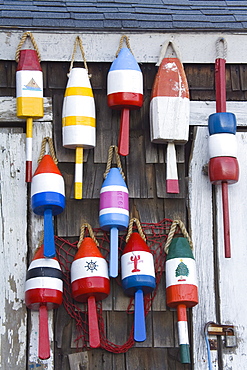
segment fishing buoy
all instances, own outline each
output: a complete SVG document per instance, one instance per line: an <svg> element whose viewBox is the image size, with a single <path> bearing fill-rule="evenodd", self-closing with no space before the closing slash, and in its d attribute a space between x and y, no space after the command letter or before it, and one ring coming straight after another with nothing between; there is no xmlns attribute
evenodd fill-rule
<svg viewBox="0 0 247 370"><path fill-rule="evenodd" d="M121 116L118 149L119 147L119 154L125 156L129 154L129 109L137 109L141 107L143 103L143 76L139 66L129 48L122 48L116 58L113 62L108 73L107 80L107 98L108 106L114 109L121 110Z"/></svg>
<svg viewBox="0 0 247 370"><path fill-rule="evenodd" d="M126 295L135 297L134 322L134 340L140 342L145 341L146 337L145 312L144 311L144 295L149 294L153 291L156 285L154 265L153 256L150 251L148 246L139 233L134 232L130 236L123 251L121 259L121 264L122 286Z"/></svg>
<svg viewBox="0 0 247 370"><path fill-rule="evenodd" d="M94 240L90 237L86 237L82 242L75 256L71 266L71 282L73 298L77 301L82 302L87 302L88 306L89 337L90 347L95 348L100 347L100 339L97 314L96 305L96 301L105 299L109 295L110 289L110 282L108 274L108 267L105 259L100 252Z"/></svg>
<svg viewBox="0 0 247 370"><path fill-rule="evenodd" d="M99 221L100 227L104 230L110 231L110 260L109 275L112 277L116 277L118 274L118 231L126 229L128 227L129 219L129 205L128 190L125 182L120 172L119 168L111 168L107 175L107 176L102 185L100 193L100 202Z"/></svg>
<svg viewBox="0 0 247 370"><path fill-rule="evenodd" d="M83 149L95 148L96 125L95 112L95 106L93 94L87 71L85 68L72 68L69 74L68 82L66 88L63 104L62 117L62 127L63 147L71 149L75 149L75 186L74 195L75 199L82 199L82 195L83 191L82 187L83 181Z"/></svg>
<svg viewBox="0 0 247 370"><path fill-rule="evenodd" d="M209 117L208 124L209 133L210 135L208 139L209 153L210 160L208 169L209 171L209 178L213 185L222 185L222 194L223 216L224 232L225 254L226 259L231 257L230 240L229 206L228 203L228 184L233 184L237 182L239 178L239 167L237 157L236 124L236 119L234 113L224 112L211 114Z"/></svg>
<svg viewBox="0 0 247 370"><path fill-rule="evenodd" d="M48 359L50 356L50 349L48 325L48 314L47 310L54 309L62 304L63 286L62 272L58 260L55 258L44 258L43 250L43 246L41 246L36 253L28 269L26 277L25 288L25 302L28 308L32 310L39 310L39 346L38 355L40 359Z"/></svg>
<svg viewBox="0 0 247 370"><path fill-rule="evenodd" d="M189 341L186 308L190 308L194 306L198 303L198 293L196 271L195 261L188 241L185 237L173 238L173 239L169 247L169 251L166 258L166 300L169 307L177 309L178 329L179 345L180 351L181 363L190 363Z"/></svg>
<svg viewBox="0 0 247 370"><path fill-rule="evenodd" d="M54 233L52 217L61 213L65 207L65 196L64 181L60 171L50 155L44 155L39 164L33 176L31 186L31 201L33 212L38 215L44 216L44 257L55 257L55 250Z"/></svg>
<svg viewBox="0 0 247 370"><path fill-rule="evenodd" d="M16 74L16 85L17 117L26 119L26 182L31 182L32 176L32 131L33 119L43 117L43 75L39 59L39 56L36 50L28 49L23 49L18 52L16 60L18 62ZM23 43L29 34L33 42L33 37L30 32L25 34Z"/></svg>
<svg viewBox="0 0 247 370"><path fill-rule="evenodd" d="M185 144L188 140L190 111L189 90L185 72L182 64L178 57L164 57L160 65L154 81L151 95L150 110L150 124L151 142L159 144L167 143L166 168L166 189L167 193L179 193L179 187L176 158L175 144Z"/></svg>

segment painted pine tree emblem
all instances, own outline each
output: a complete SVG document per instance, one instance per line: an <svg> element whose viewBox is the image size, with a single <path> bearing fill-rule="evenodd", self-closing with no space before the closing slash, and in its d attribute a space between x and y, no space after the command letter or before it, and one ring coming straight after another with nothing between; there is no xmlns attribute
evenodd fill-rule
<svg viewBox="0 0 247 370"><path fill-rule="evenodd" d="M175 275L176 277L180 277L181 278L177 281L183 281L187 280L183 278L184 276L188 277L189 273L189 270L186 264L181 260L181 261L177 267L175 271Z"/></svg>

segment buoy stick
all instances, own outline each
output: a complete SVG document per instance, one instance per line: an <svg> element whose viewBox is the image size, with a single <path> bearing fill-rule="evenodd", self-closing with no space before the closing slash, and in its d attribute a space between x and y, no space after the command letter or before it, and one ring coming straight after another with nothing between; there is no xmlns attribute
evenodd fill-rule
<svg viewBox="0 0 247 370"><path fill-rule="evenodd" d="M26 182L31 182L32 180L32 131L33 119L31 118L27 118L26 123Z"/></svg>
<svg viewBox="0 0 247 370"><path fill-rule="evenodd" d="M83 183L83 148L81 147L76 147L75 160L75 175L74 194L74 198L77 199L82 199Z"/></svg>
<svg viewBox="0 0 247 370"><path fill-rule="evenodd" d="M109 275L112 277L117 277L118 273L118 230L116 227L112 227L110 230L110 258Z"/></svg>
<svg viewBox="0 0 247 370"><path fill-rule="evenodd" d="M120 155L127 156L129 153L129 118L130 114L129 113L129 109L125 108L121 111L120 127L119 136L118 151Z"/></svg>
<svg viewBox="0 0 247 370"><path fill-rule="evenodd" d="M135 299L134 320L134 340L138 342L141 342L146 340L146 326L145 322L144 305L144 300L143 291L139 288L135 293Z"/></svg>
<svg viewBox="0 0 247 370"><path fill-rule="evenodd" d="M225 70L225 66L226 60L221 58L217 58L215 61L215 83L216 103L216 112L226 112L226 83Z"/></svg>
<svg viewBox="0 0 247 370"><path fill-rule="evenodd" d="M38 355L40 359L45 360L43 359L48 359L50 356L50 345L49 340L48 321L48 314L46 305L42 304L39 308L39 346Z"/></svg>
<svg viewBox="0 0 247 370"><path fill-rule="evenodd" d="M166 189L167 193L179 193L178 170L177 172L176 154L175 145L175 144L171 142L170 141L167 145L166 168Z"/></svg>
<svg viewBox="0 0 247 370"><path fill-rule="evenodd" d="M55 251L54 232L52 216L52 210L50 209L46 209L44 212L44 256L49 258L54 257L55 257Z"/></svg>
<svg viewBox="0 0 247 370"><path fill-rule="evenodd" d="M88 299L88 313L89 333L89 341L90 347L94 348L98 348L100 345L100 339L98 323L98 319L97 314L95 297L94 296L90 296Z"/></svg>
<svg viewBox="0 0 247 370"><path fill-rule="evenodd" d="M224 235L225 259L226 258L231 258L230 238L230 229L229 212L228 193L228 186L227 182L222 182L222 197L223 215Z"/></svg>
<svg viewBox="0 0 247 370"><path fill-rule="evenodd" d="M187 314L186 311L186 305L184 304L179 304L177 307L178 328L178 334L180 353L180 359L181 363L190 363L189 338L188 335Z"/></svg>

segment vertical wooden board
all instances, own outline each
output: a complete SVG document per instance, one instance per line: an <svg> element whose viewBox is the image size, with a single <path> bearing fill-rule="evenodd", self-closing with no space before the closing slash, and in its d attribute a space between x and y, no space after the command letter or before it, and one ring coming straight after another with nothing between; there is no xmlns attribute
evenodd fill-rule
<svg viewBox="0 0 247 370"><path fill-rule="evenodd" d="M169 310L161 312L156 312L158 311L153 312L153 329L154 343L154 347L174 347L175 345L175 341L174 320L174 311Z"/></svg>
<svg viewBox="0 0 247 370"><path fill-rule="evenodd" d="M106 313L107 321L106 326L107 324L106 334L107 332L107 339L111 342L115 344L120 345L122 346L127 340L129 335L128 326L128 316L126 312L116 311L107 311Z"/></svg>
<svg viewBox="0 0 247 370"><path fill-rule="evenodd" d="M174 370L167 366L167 353L166 349L156 348L149 348L148 350L144 348L143 349L137 348L131 348L126 354L126 370L157 370L161 369L168 370Z"/></svg>
<svg viewBox="0 0 247 370"><path fill-rule="evenodd" d="M195 129L194 141L190 160L189 169L189 219L190 229L188 230L192 239L194 247L194 256L196 261L198 280L199 304L192 309L193 327L193 349L194 363L195 370L208 370L206 344L205 346L204 330L205 324L211 321L216 322L216 307L214 265L213 225L212 204L212 187L208 177L203 172L202 168L209 161L208 148L208 131L207 127L200 127ZM212 359L215 368L217 368L217 351L211 351Z"/></svg>
<svg viewBox="0 0 247 370"><path fill-rule="evenodd" d="M139 219L141 223L157 223L164 218L164 212L163 199L135 199L134 202L135 208L136 210L139 214Z"/></svg>
<svg viewBox="0 0 247 370"><path fill-rule="evenodd" d="M155 311L166 311L166 288L165 275L163 272L160 283L158 287L157 292L154 299L152 303L152 310Z"/></svg>
<svg viewBox="0 0 247 370"><path fill-rule="evenodd" d="M222 211L221 188L217 186L217 228L218 250L219 272L220 311L221 324L233 324L236 328L237 348L226 348L223 345L223 360L224 368L231 369L240 369L246 360L247 336L247 319L245 286L245 282L247 278L247 269L246 271L247 255L246 242L247 238L246 217L247 209L246 186L247 180L246 157L247 133L237 132L238 156L238 160L240 168L240 176L239 181L235 184L228 186L230 223L231 251L231 258L229 259L224 257L224 249L222 219Z"/></svg>
<svg viewBox="0 0 247 370"><path fill-rule="evenodd" d="M153 343L153 326L152 313L153 312L149 311L145 318L146 336L146 340L142 342L135 342L135 347L138 348L151 348ZM131 323L133 323L133 319L132 318Z"/></svg>
<svg viewBox="0 0 247 370"><path fill-rule="evenodd" d="M1 273L0 278L1 294L0 317L0 361L2 369L7 369L26 368L26 339L27 321L26 308L24 302L24 289L26 269L26 264L27 242L26 236L27 230L27 190L25 182L25 137L23 134L14 132L10 129L1 129L0 136L0 148L1 152L0 171L0 212L1 216L0 227L0 250L1 256L0 263Z"/></svg>

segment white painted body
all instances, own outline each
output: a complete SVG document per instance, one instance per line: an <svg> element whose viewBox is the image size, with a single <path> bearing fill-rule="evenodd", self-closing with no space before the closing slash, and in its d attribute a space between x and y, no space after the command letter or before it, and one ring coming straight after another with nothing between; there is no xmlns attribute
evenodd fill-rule
<svg viewBox="0 0 247 370"><path fill-rule="evenodd" d="M209 156L210 158L226 156L233 157L237 158L237 143L236 136L233 134L225 133L222 133L218 134L214 134L209 136L208 140L209 152Z"/></svg>
<svg viewBox="0 0 247 370"><path fill-rule="evenodd" d="M139 275L148 275L154 277L155 277L154 263L153 256L151 253L144 251L134 251L123 254L121 258L121 273L122 279L123 279L130 276ZM138 259L137 269L141 271L136 272L133 272L134 266L134 259L135 255Z"/></svg>
<svg viewBox="0 0 247 370"><path fill-rule="evenodd" d="M71 267L71 282L73 282L79 279L85 278L96 277L103 277L108 279L109 278L108 271L108 267L107 263L105 259L100 257L92 257L91 256L87 257L79 258L73 261ZM94 267L95 265L95 268L91 270L90 267L90 263L91 261Z"/></svg>
<svg viewBox="0 0 247 370"><path fill-rule="evenodd" d="M124 69L126 70L117 70L109 71L108 75L107 76L107 93L108 95L113 93L126 92L130 92L139 94L143 94L143 79L142 72L140 71L134 70L130 70Z"/></svg>

